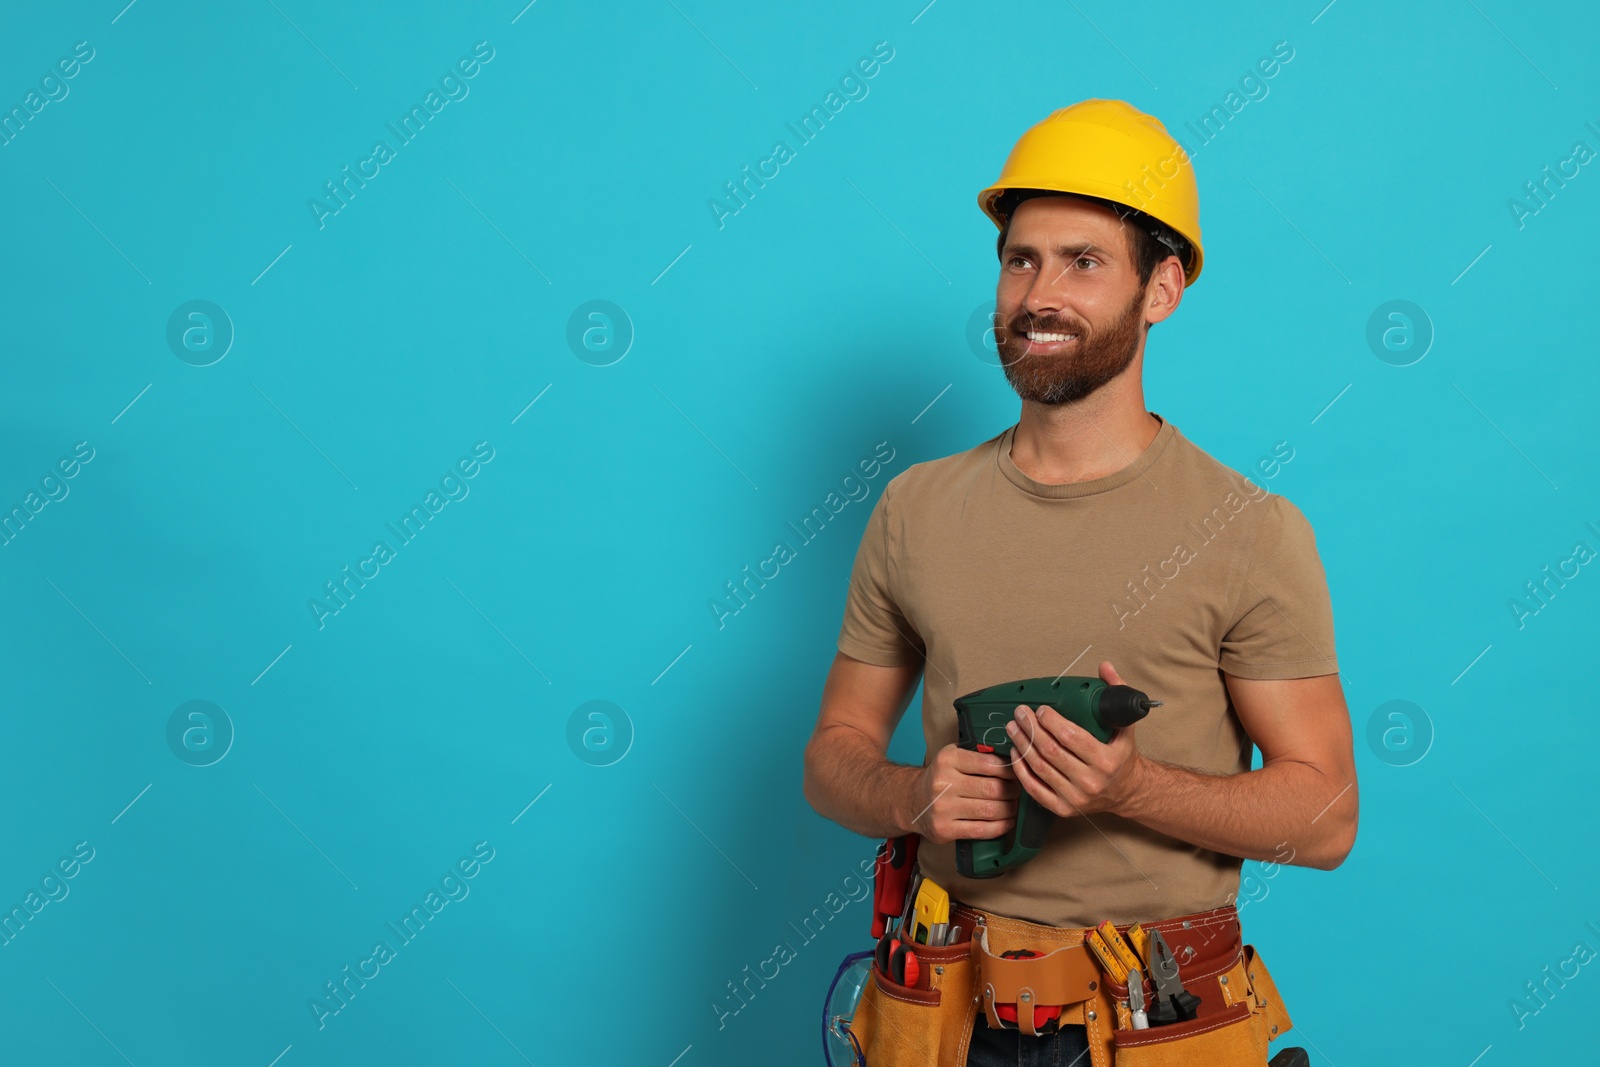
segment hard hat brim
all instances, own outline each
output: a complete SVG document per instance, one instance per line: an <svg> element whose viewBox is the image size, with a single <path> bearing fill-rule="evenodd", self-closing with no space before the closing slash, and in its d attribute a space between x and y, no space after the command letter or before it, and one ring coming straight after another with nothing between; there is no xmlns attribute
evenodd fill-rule
<svg viewBox="0 0 1600 1067"><path fill-rule="evenodd" d="M978 205L985 215L990 218L998 230L1004 228L1007 216L995 208L1002 194L1008 191L1025 189L1084 196L1109 201L1148 215L1184 238L1191 248L1191 262L1185 265L1185 287L1192 286L1200 273L1203 263L1203 251L1196 234L1188 233L1163 219L1159 198L1151 198L1147 207L1139 207L1127 203L1127 190L1087 178L1064 183L1058 175L1025 175L1008 176L1006 183L989 186L978 194Z"/></svg>

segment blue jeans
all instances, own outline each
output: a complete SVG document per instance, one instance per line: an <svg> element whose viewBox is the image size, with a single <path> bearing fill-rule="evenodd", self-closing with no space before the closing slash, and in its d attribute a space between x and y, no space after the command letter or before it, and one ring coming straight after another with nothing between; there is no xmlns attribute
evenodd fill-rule
<svg viewBox="0 0 1600 1067"><path fill-rule="evenodd" d="M1081 1025L1069 1025L1050 1035L1033 1037L1016 1030L997 1030L989 1027L981 1017L975 1020L966 1067L1091 1067L1085 1027Z"/></svg>

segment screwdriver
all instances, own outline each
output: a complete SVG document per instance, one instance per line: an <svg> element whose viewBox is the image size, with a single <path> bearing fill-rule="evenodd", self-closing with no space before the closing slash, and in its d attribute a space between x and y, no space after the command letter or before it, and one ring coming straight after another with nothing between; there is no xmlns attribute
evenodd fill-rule
<svg viewBox="0 0 1600 1067"><path fill-rule="evenodd" d="M1130 970L1128 977L1129 1001L1132 1029L1145 1029L1149 1027L1148 1017L1145 1008L1142 974L1138 969Z"/></svg>

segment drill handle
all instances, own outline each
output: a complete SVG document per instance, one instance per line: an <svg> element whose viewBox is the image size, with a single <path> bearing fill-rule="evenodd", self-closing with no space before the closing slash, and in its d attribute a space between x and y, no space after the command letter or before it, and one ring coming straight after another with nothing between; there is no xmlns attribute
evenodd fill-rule
<svg viewBox="0 0 1600 1067"><path fill-rule="evenodd" d="M1030 858L1044 846L1055 815L1023 790L1019 795L1015 829L1015 852L1019 862Z"/></svg>
<svg viewBox="0 0 1600 1067"><path fill-rule="evenodd" d="M997 876L1032 859L1043 846L1055 815L1035 801L1025 792L1020 791L1014 827L997 838L957 841L956 854L958 874L968 878L985 878ZM970 708L957 703L958 744L961 748L977 751L981 743L1003 759L1008 759L1013 747L1003 728L1007 715L989 710L975 717Z"/></svg>

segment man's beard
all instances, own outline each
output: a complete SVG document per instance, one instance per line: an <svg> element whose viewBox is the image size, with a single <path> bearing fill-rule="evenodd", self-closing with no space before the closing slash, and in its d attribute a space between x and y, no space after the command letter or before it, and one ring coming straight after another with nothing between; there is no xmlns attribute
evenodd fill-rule
<svg viewBox="0 0 1600 1067"><path fill-rule="evenodd" d="M995 331L998 351L1006 377L1021 399L1053 406L1073 402L1091 394L1123 372L1135 357L1143 330L1141 306L1144 294L1140 291L1103 333L1092 331L1084 321L1063 319L1055 316L1033 320L1024 312L1018 314L1008 327L997 327ZM1058 354L1028 354L1027 329L1037 332L1074 334L1078 337L1070 349Z"/></svg>

